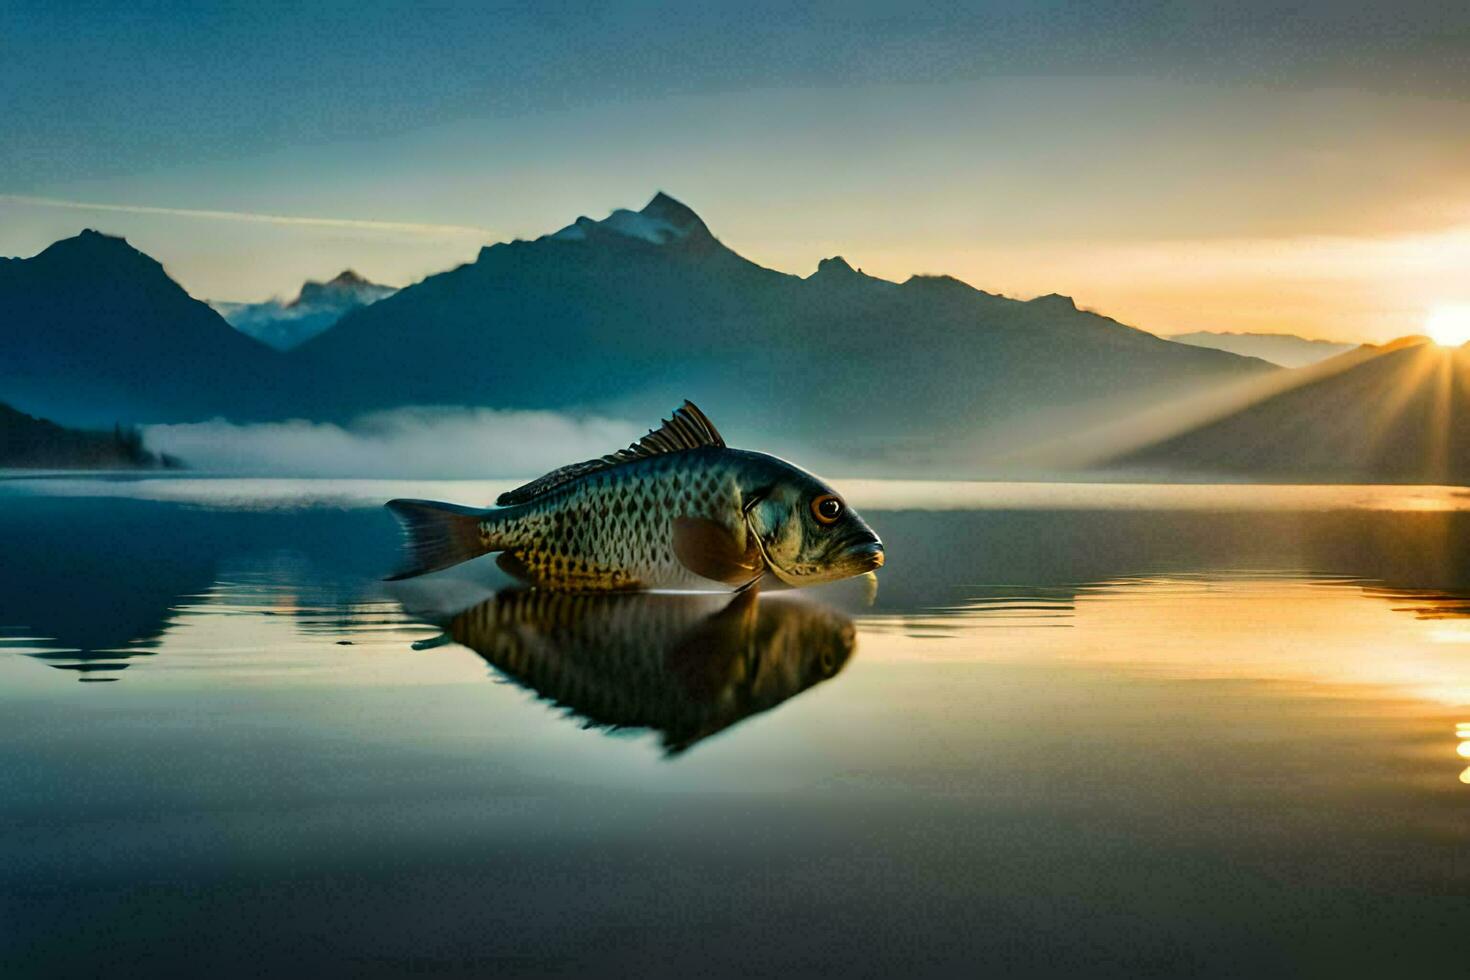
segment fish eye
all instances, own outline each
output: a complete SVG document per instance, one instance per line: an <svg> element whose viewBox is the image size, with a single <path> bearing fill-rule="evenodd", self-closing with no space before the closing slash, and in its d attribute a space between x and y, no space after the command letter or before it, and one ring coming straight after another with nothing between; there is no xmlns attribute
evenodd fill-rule
<svg viewBox="0 0 1470 980"><path fill-rule="evenodd" d="M838 497L832 494L823 494L812 501L811 507L813 514L819 523L826 525L834 524L843 513L844 505Z"/></svg>

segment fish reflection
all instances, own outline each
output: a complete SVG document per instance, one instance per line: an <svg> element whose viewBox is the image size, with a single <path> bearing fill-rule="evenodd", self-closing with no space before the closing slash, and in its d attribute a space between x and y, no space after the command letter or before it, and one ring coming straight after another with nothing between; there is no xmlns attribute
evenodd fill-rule
<svg viewBox="0 0 1470 980"><path fill-rule="evenodd" d="M504 593L454 617L445 631L453 640L475 651L500 673L585 720L586 726L613 729L642 727L658 731L667 754L674 755L752 715L766 711L841 671L855 648L855 630L849 618L830 607L799 599L760 599L754 591L737 595L621 595L559 594L532 590Z"/></svg>

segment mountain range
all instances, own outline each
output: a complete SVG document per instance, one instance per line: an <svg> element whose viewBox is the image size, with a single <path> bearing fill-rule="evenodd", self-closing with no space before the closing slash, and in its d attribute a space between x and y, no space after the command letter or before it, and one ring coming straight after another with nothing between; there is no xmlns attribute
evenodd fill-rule
<svg viewBox="0 0 1470 980"><path fill-rule="evenodd" d="M1359 347L1289 370L1266 361L1297 363L1341 346L1283 336L1223 335L1254 357L1159 338L1050 294L1027 302L983 291L947 276L923 274L898 283L867 275L840 257L827 258L806 278L763 268L723 244L692 209L661 193L639 211L619 210L599 221L584 217L542 238L486 246L473 261L395 292L347 272L325 283L308 282L295 300L226 310L281 351L232 327L212 306L191 297L156 262L119 239L88 230L31 258L0 260L0 399L68 425L105 429L117 422L310 419L342 422L373 412L414 405L544 409L653 420L686 395L697 399L734 441L841 463L845 472L968 475L1015 472L1017 450L1063 442L1092 451L1086 460L1133 472L1281 479L1462 482L1470 479L1470 443L1454 422L1470 391L1470 351L1442 349L1420 338ZM75 432L9 409L9 432L103 454L106 432Z"/></svg>
<svg viewBox="0 0 1470 980"><path fill-rule="evenodd" d="M1051 295L1025 302L985 292L945 275L921 275L900 283L875 278L834 256L805 278L760 267L721 243L693 210L661 192L639 211L619 210L602 220L584 218L539 239L489 245L471 262L347 312L327 330L282 353L231 328L216 310L186 294L157 263L120 240L89 231L30 258L0 262L0 346L19 355L0 365L0 397L67 422L309 418L341 421L372 411L424 404L584 411L652 421L686 396L696 398L730 436L802 448L878 470L903 464L936 473L975 473L1014 446L1069 425L1276 370L1261 360L1169 342Z"/></svg>
<svg viewBox="0 0 1470 980"><path fill-rule="evenodd" d="M1191 333L1171 334L1165 339L1189 345L1227 351L1245 356L1255 357L1283 367L1303 367L1351 350L1357 345L1325 340L1312 340L1289 334L1215 332L1200 331Z"/></svg>
<svg viewBox="0 0 1470 980"><path fill-rule="evenodd" d="M257 303L211 301L210 305L238 330L277 350L288 350L326 330L351 310L373 303L395 292L395 288L370 282L349 268L326 282L307 280L294 300L273 299Z"/></svg>

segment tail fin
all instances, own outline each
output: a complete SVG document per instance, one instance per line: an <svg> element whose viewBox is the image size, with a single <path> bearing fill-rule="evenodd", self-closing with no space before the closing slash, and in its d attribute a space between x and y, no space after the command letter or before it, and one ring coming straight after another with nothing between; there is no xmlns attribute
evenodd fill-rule
<svg viewBox="0 0 1470 980"><path fill-rule="evenodd" d="M473 508L424 500L396 499L388 501L386 505L400 521L405 535L405 566L386 580L393 581L408 578L449 567L494 550L485 542L480 529L483 512Z"/></svg>

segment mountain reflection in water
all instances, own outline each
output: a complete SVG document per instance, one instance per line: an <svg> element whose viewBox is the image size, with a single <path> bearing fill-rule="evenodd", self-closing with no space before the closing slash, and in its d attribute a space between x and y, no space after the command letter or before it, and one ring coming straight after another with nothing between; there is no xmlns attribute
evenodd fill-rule
<svg viewBox="0 0 1470 980"><path fill-rule="evenodd" d="M834 609L796 597L762 598L754 590L740 595L578 595L509 590L454 617L445 631L453 640L475 651L497 671L584 720L585 727L651 729L659 733L664 749L672 756L756 713L765 711L840 672L856 646L852 620Z"/></svg>

